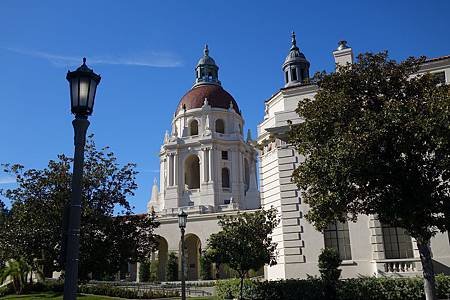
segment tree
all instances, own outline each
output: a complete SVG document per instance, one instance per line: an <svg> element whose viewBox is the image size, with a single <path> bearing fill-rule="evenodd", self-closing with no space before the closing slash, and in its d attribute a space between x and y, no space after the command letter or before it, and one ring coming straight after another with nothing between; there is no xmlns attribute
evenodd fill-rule
<svg viewBox="0 0 450 300"><path fill-rule="evenodd" d="M0 270L0 284L4 283L8 279L10 279L13 285L16 294L21 294L26 283L26 279L28 275L31 271L31 267L22 259L15 260L13 259L7 262L5 267Z"/></svg>
<svg viewBox="0 0 450 300"><path fill-rule="evenodd" d="M338 67L337 73L317 75L319 90L314 99L304 99L299 102L297 112L305 121L290 128L290 141L306 160L294 171L293 178L302 191L303 199L311 207L306 217L317 229L322 230L332 221L356 220L359 214L376 214L380 221L391 226L404 228L416 239L423 267L425 293L428 299L435 299L434 275L429 246L430 240L437 232L449 231L450 205L450 113L450 91L448 85L439 85L436 79L430 74L414 76L424 59L409 58L400 64L389 59L386 53L359 55L356 64Z"/></svg>
<svg viewBox="0 0 450 300"><path fill-rule="evenodd" d="M207 246L204 253L206 259L217 264L225 263L239 274L240 282L240 297L242 300L243 282L245 277L250 269L256 270L267 264L272 265L276 264L276 257L275 252L277 244L272 242L271 234L278 223L277 211L274 207L269 210L260 210L250 213L239 213L236 215L226 215L219 217L219 225L223 229L219 232L211 235L208 239Z"/></svg>
<svg viewBox="0 0 450 300"><path fill-rule="evenodd" d="M124 262L135 261L149 255L156 244L153 229L158 226L154 215L132 215L132 209L126 197L133 195L136 188L135 177L137 173L134 164L119 165L115 156L107 147L98 151L91 135L86 145L83 186L80 245L79 278L85 279L91 275L95 278L101 278L105 275L116 273ZM17 188L0 191L2 195L10 200L12 204L4 225L0 230L0 255L7 259L16 259L23 258L30 266L37 257L44 265L46 270L64 269L64 259L60 259L64 245L64 222L71 193L71 168L72 159L60 154L56 160L51 160L45 169L26 169L20 165L5 165L5 171L16 177ZM114 216L118 212L122 216Z"/></svg>

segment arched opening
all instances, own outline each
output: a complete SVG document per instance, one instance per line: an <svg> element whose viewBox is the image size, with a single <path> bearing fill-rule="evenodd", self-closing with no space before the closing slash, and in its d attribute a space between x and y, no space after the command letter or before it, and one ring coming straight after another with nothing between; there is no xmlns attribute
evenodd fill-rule
<svg viewBox="0 0 450 300"><path fill-rule="evenodd" d="M191 155L185 160L184 169L185 173L184 171L185 184L188 190L189 189L199 189L200 187L200 166L199 159L197 155Z"/></svg>
<svg viewBox="0 0 450 300"><path fill-rule="evenodd" d="M246 192L249 188L250 178L250 173L248 160L246 157L244 160L244 176L245 190Z"/></svg>
<svg viewBox="0 0 450 300"><path fill-rule="evenodd" d="M222 187L225 188L230 188L230 184L229 169L227 168L222 168Z"/></svg>
<svg viewBox="0 0 450 300"><path fill-rule="evenodd" d="M223 120L221 119L217 119L215 122L215 130L216 132L224 134L225 132L225 124Z"/></svg>
<svg viewBox="0 0 450 300"><path fill-rule="evenodd" d="M152 258L152 264L156 263L157 265L157 272L156 276L158 281L165 281L166 279L166 271L168 260L168 244L165 238L161 237L160 237L156 240L158 241L158 245L156 254L154 258ZM155 262L155 258L157 261Z"/></svg>
<svg viewBox="0 0 450 300"><path fill-rule="evenodd" d="M198 135L198 121L194 119L194 120L191 121L189 125L189 133L191 136Z"/></svg>
<svg viewBox="0 0 450 300"><path fill-rule="evenodd" d="M194 234L186 234L184 243L185 259L185 270L186 280L190 281L194 280L198 280L200 276L200 263L201 247L201 243L199 237ZM180 260L180 272L181 270L181 258ZM180 244L180 254L181 252L181 242Z"/></svg>

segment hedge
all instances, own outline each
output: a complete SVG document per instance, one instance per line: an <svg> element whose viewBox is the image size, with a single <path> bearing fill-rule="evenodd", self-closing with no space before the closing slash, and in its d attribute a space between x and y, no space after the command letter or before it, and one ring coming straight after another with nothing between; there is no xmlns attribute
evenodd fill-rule
<svg viewBox="0 0 450 300"><path fill-rule="evenodd" d="M78 292L80 293L106 296L133 299L143 299L162 298L175 297L179 296L179 292L175 290L152 290L140 289L137 287L127 288L123 288L107 284L85 284L78 287ZM50 281L39 282L31 284L27 284L24 289L24 293L46 292L51 291L59 293L62 293L64 289L64 285L63 281L59 281L49 280ZM0 288L0 297L15 293L11 284L8 285Z"/></svg>
<svg viewBox="0 0 450 300"><path fill-rule="evenodd" d="M122 288L113 286L106 284L101 285L81 285L77 288L79 293L88 294L101 295L106 296L123 298L132 299L141 299L164 298L175 297L179 296L179 292L172 290L164 290L166 291L158 290L148 290L129 288Z"/></svg>
<svg viewBox="0 0 450 300"><path fill-rule="evenodd" d="M406 299L415 300L420 300L425 299L423 288L423 279L418 277L410 278L386 278L365 277L342 280L340 280L337 286L337 299L342 300L364 300L368 299L379 300L402 300ZM244 281L244 290L243 295L245 299L263 299L310 300L326 300L323 292L325 289L324 283L318 278L310 278L303 280L267 281L259 282L248 280ZM239 292L239 279L234 279L230 280L217 282L216 291L219 299L223 299L230 293L233 297L238 298ZM437 293L438 298L446 299L450 293L450 276L436 275Z"/></svg>

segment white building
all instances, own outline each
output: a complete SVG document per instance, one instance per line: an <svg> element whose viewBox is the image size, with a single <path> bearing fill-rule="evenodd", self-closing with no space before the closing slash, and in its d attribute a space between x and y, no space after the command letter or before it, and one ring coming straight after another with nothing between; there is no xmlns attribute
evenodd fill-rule
<svg viewBox="0 0 450 300"><path fill-rule="evenodd" d="M309 275L318 275L318 255L324 246L337 248L342 260L342 276L345 278L363 275L404 276L421 274L421 265L416 243L401 228L391 228L382 226L375 216L360 215L356 223L332 224L322 233L316 230L304 219L304 215L308 210L308 206L302 202L299 191L291 179L292 172L303 160L287 142L288 119L294 123L301 121L295 110L300 99L305 98L313 98L318 87L309 81L309 63L296 44L295 36L293 33L291 49L282 66L285 85L265 102L265 118L258 126L258 143L261 147L260 156L260 184L262 205L266 208L277 207L281 214L281 222L273 234L274 241L278 243L278 265L266 267L265 274L267 279L305 278ZM436 273L450 273L450 255L449 234L436 234L430 243ZM450 80L450 56L427 60L419 72L431 72L448 84ZM353 59L352 49L348 47L345 41L341 41L338 48L333 53L335 64L351 63Z"/></svg>
<svg viewBox="0 0 450 300"><path fill-rule="evenodd" d="M257 188L256 169L257 153L251 143L250 133L244 138L243 130L244 120L236 101L222 86L218 76L219 68L209 54L208 46L205 46L203 57L199 61L195 69L196 79L194 85L181 99L175 111L171 126L171 133L166 132L160 151L160 177L159 192L156 180L153 187L151 199L148 204L148 211L155 211L161 224L155 233L161 236L158 254L159 264L159 279L164 281L168 252L180 253L180 231L178 227L177 215L183 209L188 215L188 223L186 229L187 280L197 280L200 274L199 257L202 247L206 246L207 239L211 234L219 231L217 216L225 214L235 214L239 211L260 208L260 196Z"/></svg>

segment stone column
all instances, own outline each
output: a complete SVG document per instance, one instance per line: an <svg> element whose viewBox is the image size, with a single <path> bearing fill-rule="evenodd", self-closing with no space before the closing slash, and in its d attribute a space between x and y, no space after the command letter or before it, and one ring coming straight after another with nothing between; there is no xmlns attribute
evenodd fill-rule
<svg viewBox="0 0 450 300"><path fill-rule="evenodd" d="M208 148L202 148L203 170L203 174L204 174L203 178L203 182L209 182L209 152L208 154L209 150Z"/></svg>
<svg viewBox="0 0 450 300"><path fill-rule="evenodd" d="M173 181L175 186L178 185L179 174L179 155L176 153L174 153L173 156L173 165L174 163L173 169L174 177L174 181Z"/></svg>
<svg viewBox="0 0 450 300"><path fill-rule="evenodd" d="M209 176L209 182L214 181L213 166L215 162L213 154L214 153L213 148L214 147L210 147L208 153L209 157L208 161L209 161L208 167L209 171L208 170Z"/></svg>

